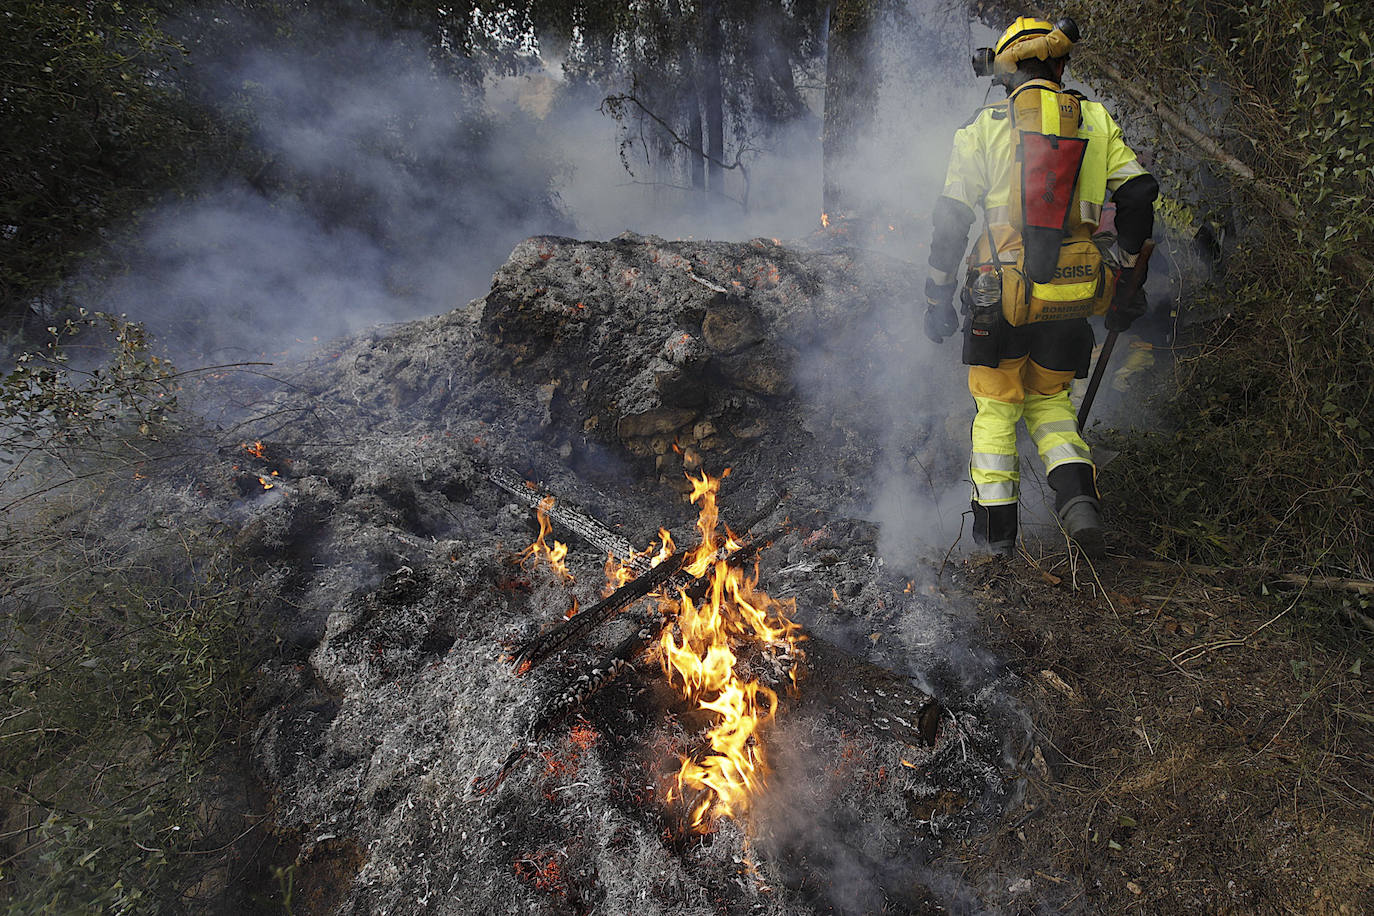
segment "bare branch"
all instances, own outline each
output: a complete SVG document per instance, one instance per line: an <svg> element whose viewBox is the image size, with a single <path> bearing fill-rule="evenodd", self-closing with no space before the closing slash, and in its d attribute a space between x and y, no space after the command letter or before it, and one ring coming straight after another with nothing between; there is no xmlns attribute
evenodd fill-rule
<svg viewBox="0 0 1374 916"><path fill-rule="evenodd" d="M598 110L620 121L626 104L635 106L640 113L662 129L675 144L721 168L739 172L744 182L744 192L740 199L734 198L713 189L713 193L739 204L744 212L748 211L750 191L750 178L744 156L758 152L756 148L746 143L740 145L731 161L724 161L710 155L698 145L684 138L663 118L651 109L633 93L624 93L606 97ZM662 183L636 181L637 184L660 184ZM662 186L679 187L671 185Z"/></svg>

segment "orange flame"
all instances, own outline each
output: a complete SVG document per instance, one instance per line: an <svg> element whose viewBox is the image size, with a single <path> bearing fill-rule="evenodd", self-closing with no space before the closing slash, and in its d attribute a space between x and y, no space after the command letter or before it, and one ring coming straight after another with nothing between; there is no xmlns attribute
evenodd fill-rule
<svg viewBox="0 0 1374 916"><path fill-rule="evenodd" d="M669 792L669 801L695 799L689 816L691 827L704 832L712 819L738 816L747 809L751 796L766 780L767 765L756 731L777 711L777 695L771 688L736 673L736 646L743 640L752 640L800 654L796 644L802 639L792 618L794 602L777 602L757 588L757 570L751 577L726 563L721 552L739 549L727 528L722 541L716 499L721 481L703 472L700 478L688 477L693 487L690 501L701 504L697 526L702 539L685 566L694 577L710 573L708 593L699 603L682 591L676 599L663 598L663 612L676 616L675 626L666 628L660 642L664 672L697 707L715 714L716 724L706 733L711 749L699 759L685 758L678 775L676 792Z"/></svg>
<svg viewBox="0 0 1374 916"><path fill-rule="evenodd" d="M248 443L241 443L242 450L256 458L262 459L266 458L266 450L262 441L258 440L249 445Z"/></svg>
<svg viewBox="0 0 1374 916"><path fill-rule="evenodd" d="M634 553L629 559L623 560L612 553L608 552L604 570L606 581L602 591L602 597L608 596L616 590L636 578L636 572L632 564L637 559L648 555L654 548L652 542L649 547L642 551ZM659 541L661 545L650 561L650 567L656 567L675 552L676 548L671 535L665 528L659 528Z"/></svg>
<svg viewBox="0 0 1374 916"><path fill-rule="evenodd" d="M567 546L561 542L554 540L550 548L545 539L552 531L548 513L556 503L552 496L546 496L539 503L536 512L539 529L538 537L521 555L522 564L528 561L536 566L541 556L545 558L553 570L563 582L570 583L576 581L564 563L568 550Z"/></svg>
<svg viewBox="0 0 1374 916"><path fill-rule="evenodd" d="M822 212L820 217L821 223L824 228L829 228L830 224L830 218L827 212Z"/></svg>

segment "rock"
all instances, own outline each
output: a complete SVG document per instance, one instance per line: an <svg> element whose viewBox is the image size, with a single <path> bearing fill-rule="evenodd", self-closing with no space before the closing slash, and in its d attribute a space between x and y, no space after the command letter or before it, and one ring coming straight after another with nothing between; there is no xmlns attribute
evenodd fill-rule
<svg viewBox="0 0 1374 916"><path fill-rule="evenodd" d="M733 354L761 343L764 339L759 318L738 302L727 301L708 310L702 324L702 333L707 345L718 354Z"/></svg>
<svg viewBox="0 0 1374 916"><path fill-rule="evenodd" d="M753 439L761 436L767 431L767 423L762 417L756 417L745 422L734 424L729 427L729 431L733 436L743 439Z"/></svg>
<svg viewBox="0 0 1374 916"><path fill-rule="evenodd" d="M698 441L702 441L714 435L717 431L716 425L709 420L702 420L694 425L692 431L692 438Z"/></svg>
<svg viewBox="0 0 1374 916"><path fill-rule="evenodd" d="M640 438L671 433L675 432L697 417L698 411L689 408L663 407L658 409L621 417L617 425L617 432L621 439Z"/></svg>
<svg viewBox="0 0 1374 916"><path fill-rule="evenodd" d="M539 410L539 422L541 427L548 427L553 423L552 410L552 403L560 384L559 380L555 379L546 384L538 386L536 390L536 400Z"/></svg>
<svg viewBox="0 0 1374 916"><path fill-rule="evenodd" d="M791 360L783 355L764 352L756 352L733 357L723 357L718 361L722 375L731 382L746 390L763 395L776 396L790 395L794 387L791 372Z"/></svg>

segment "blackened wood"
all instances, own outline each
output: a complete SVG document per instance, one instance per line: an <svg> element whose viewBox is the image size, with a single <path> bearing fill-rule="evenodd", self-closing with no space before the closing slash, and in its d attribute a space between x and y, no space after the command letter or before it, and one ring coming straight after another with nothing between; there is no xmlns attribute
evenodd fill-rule
<svg viewBox="0 0 1374 916"><path fill-rule="evenodd" d="M512 653L511 660L522 673L579 639L622 610L650 594L680 571L686 559L694 551L683 551L668 558L645 574L627 583L590 608L562 621L519 647ZM757 524L775 511L786 496L785 492L779 494L748 520L737 535L743 537ZM692 580L688 579L678 587L686 588Z"/></svg>

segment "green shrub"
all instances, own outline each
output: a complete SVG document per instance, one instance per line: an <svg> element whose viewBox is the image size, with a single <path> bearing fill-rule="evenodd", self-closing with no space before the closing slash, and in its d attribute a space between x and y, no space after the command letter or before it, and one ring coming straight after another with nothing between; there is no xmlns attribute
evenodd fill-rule
<svg viewBox="0 0 1374 916"><path fill-rule="evenodd" d="M140 520L127 517L146 504L128 489L137 474L155 475L160 458L176 448L176 375L171 365L151 354L141 328L110 316L89 315L50 329L48 347L21 356L0 384L0 450L10 462L0 488L0 730L0 911L8 913L162 912L183 908L181 898L223 860L229 841L213 812L214 780L239 726L248 677L248 639L256 607L228 548L214 530L180 517L173 524L148 508ZM72 357L72 344L105 355Z"/></svg>
<svg viewBox="0 0 1374 916"><path fill-rule="evenodd" d="M1124 121L1140 146L1154 150L1165 193L1186 200L1193 212L1228 216L1242 240L1223 273L1199 298L1183 303L1184 314L1218 316L1187 329L1177 349L1180 389L1164 410L1169 431L1143 434L1119 443L1124 455L1103 473L1126 522L1157 553L1171 558L1368 578L1374 575L1374 499L1370 499L1371 399L1374 395L1374 329L1371 325L1374 253L1374 94L1369 91L1374 45L1374 6L1340 0L1128 0L1119 4L1090 0L1072 7L1090 39L1074 66L1107 96L1125 103ZM1134 97L1144 91L1218 144L1230 161L1201 149Z"/></svg>
<svg viewBox="0 0 1374 916"><path fill-rule="evenodd" d="M0 773L6 812L0 885L9 897L7 913L164 912L220 860L204 851L225 844L208 812L209 782L240 718L246 679L244 623L251 610L227 552L211 538L190 534L174 549L168 536L164 551L110 556L107 546L68 533L6 547L3 573L17 583L9 588L0 695Z"/></svg>
<svg viewBox="0 0 1374 916"><path fill-rule="evenodd" d="M223 129L185 100L170 77L182 51L159 29L156 5L134 1L61 4L31 0L4 4L5 63L0 76L0 290L0 319L14 320L37 297L56 287L79 257L98 243L98 231L136 212L161 191L204 166L206 157L222 145Z"/></svg>

